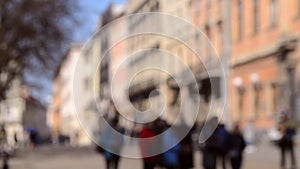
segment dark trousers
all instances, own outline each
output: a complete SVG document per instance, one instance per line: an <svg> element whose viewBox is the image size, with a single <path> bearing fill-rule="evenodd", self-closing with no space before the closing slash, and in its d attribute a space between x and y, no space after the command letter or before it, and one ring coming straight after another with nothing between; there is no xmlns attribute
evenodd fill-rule
<svg viewBox="0 0 300 169"><path fill-rule="evenodd" d="M242 156L238 155L240 156L234 157L233 156L230 160L232 168L233 169L240 169L241 168L242 160Z"/></svg>
<svg viewBox="0 0 300 169"><path fill-rule="evenodd" d="M204 150L203 153L203 160L202 158L203 167L206 169L216 169L217 154L214 152L206 150Z"/></svg>
<svg viewBox="0 0 300 169"><path fill-rule="evenodd" d="M223 153L219 155L219 157L221 160L222 164L222 168L225 169L226 169L226 157L225 153Z"/></svg>
<svg viewBox="0 0 300 169"><path fill-rule="evenodd" d="M144 161L144 169L154 169L156 165L154 162L152 162Z"/></svg>
<svg viewBox="0 0 300 169"><path fill-rule="evenodd" d="M294 150L294 146L292 141L288 142L287 142L279 148L281 148L281 167L285 167L286 165L286 156L287 150L290 154L291 162L292 167L295 167L296 165L295 155Z"/></svg>
<svg viewBox="0 0 300 169"><path fill-rule="evenodd" d="M113 157L109 159L106 159L106 168L109 169L118 169L118 166L120 157L117 155L113 155Z"/></svg>
<svg viewBox="0 0 300 169"><path fill-rule="evenodd" d="M206 150L204 151L203 152L203 167L206 169L216 169L217 167L217 162L221 162L222 168L222 169L226 169L226 158L225 154L213 151L210 151Z"/></svg>

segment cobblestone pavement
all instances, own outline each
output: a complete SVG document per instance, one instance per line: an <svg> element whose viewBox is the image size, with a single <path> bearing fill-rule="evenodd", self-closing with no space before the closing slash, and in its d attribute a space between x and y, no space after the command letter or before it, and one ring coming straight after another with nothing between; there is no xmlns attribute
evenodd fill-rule
<svg viewBox="0 0 300 169"><path fill-rule="evenodd" d="M78 148L66 147L48 146L46 147L41 147L34 149L23 150L18 152L17 156L13 158L9 161L10 169L69 169L67 168L76 169L104 169L104 161L103 157L95 152L93 147ZM257 147L257 151L253 153L249 154L245 154L245 161L243 169L279 169L279 151L273 146L269 144L262 144ZM122 158L120 162L120 169L142 169L142 162L140 159L136 159ZM199 152L195 154L195 168L201 169L201 156ZM299 160L300 155L299 146L296 152Z"/></svg>

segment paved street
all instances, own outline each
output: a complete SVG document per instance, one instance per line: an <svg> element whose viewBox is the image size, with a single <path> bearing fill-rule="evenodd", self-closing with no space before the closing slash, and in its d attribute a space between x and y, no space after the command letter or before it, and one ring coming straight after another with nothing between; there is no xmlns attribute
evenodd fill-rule
<svg viewBox="0 0 300 169"><path fill-rule="evenodd" d="M18 153L17 157L12 158L10 161L10 169L65 169L69 168L76 169L100 169L104 168L104 161L101 155L97 154L92 147L79 148L63 147L55 147L40 147L33 150L24 150ZM140 160L127 159L123 159L119 162L121 162L121 168L141 168Z"/></svg>
<svg viewBox="0 0 300 169"><path fill-rule="evenodd" d="M57 147L40 147L36 149L32 150L23 151L19 152L17 156L10 160L10 169L65 169L69 168L76 169L104 169L104 161L101 155L97 154L92 147L86 148ZM268 144L264 144L259 146L257 152L250 154L246 154L245 159L244 169L279 169L278 164L279 155L277 149ZM122 158L120 164L120 169L140 169L142 165L141 160L135 159ZM201 169L200 164L201 166L201 158L199 153L196 153L195 161L197 169ZM299 148L297 150L298 158L300 154Z"/></svg>

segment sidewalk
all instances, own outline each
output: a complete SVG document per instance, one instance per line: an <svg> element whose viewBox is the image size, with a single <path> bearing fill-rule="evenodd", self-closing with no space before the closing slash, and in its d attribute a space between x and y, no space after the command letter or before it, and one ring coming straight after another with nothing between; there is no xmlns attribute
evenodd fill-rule
<svg viewBox="0 0 300 169"><path fill-rule="evenodd" d="M257 148L255 152L246 154L245 152L244 157L244 161L242 169L281 169L280 166L280 153L279 148L272 144L268 142L264 142L256 146L256 148ZM195 156L195 169L202 169L201 162L202 162L201 157L201 153L196 151ZM300 147L297 143L295 151L296 155L296 159L300 159ZM288 154L287 161L287 163L289 167L289 156ZM299 166L298 164L298 168L300 169ZM228 166L230 165L229 163Z"/></svg>
<svg viewBox="0 0 300 169"><path fill-rule="evenodd" d="M103 157L99 154L97 154L93 147L78 148L66 147L58 147L49 146L45 147L39 147L33 150L20 151L18 155L10 160L10 165L11 169L66 169L64 168L81 169L85 168L92 169L99 169L104 168L105 164ZM244 164L242 169L279 169L279 157L280 159L279 149L270 143L266 142L257 146L257 151L253 153L249 154L245 154L244 159ZM121 158L120 165L119 169L142 169L142 160L140 159ZM196 151L194 157L195 165L195 169L203 169L202 164L201 151ZM296 159L300 159L300 148L298 143L296 150ZM228 169L230 169L229 164L228 165ZM132 151L138 151L137 149Z"/></svg>

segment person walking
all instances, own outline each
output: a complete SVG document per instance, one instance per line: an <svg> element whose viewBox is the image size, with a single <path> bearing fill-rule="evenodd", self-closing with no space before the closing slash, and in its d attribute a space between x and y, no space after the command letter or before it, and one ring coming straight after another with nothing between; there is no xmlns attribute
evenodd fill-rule
<svg viewBox="0 0 300 169"><path fill-rule="evenodd" d="M166 130L162 136L163 136L163 146L164 150L170 149L164 153L163 154L163 160L165 168L170 169L179 169L180 161L179 156L179 152L181 147L178 140L177 135L172 129L168 129L170 130ZM170 147L173 146L172 148Z"/></svg>
<svg viewBox="0 0 300 169"><path fill-rule="evenodd" d="M154 150L152 149L157 143L154 137L155 135L155 133L153 129L153 124L151 123L147 124L145 124L145 125L140 133L140 138L141 138L139 142L140 146L141 153L143 158L143 168L146 169L154 169L155 167L159 162L159 157L157 156L152 156ZM144 139L145 138L147 139Z"/></svg>
<svg viewBox="0 0 300 169"><path fill-rule="evenodd" d="M180 142L180 151L179 153L180 169L187 169L194 168L194 149L193 144L192 135L196 127L196 125L194 126L189 130L189 125L188 127L186 124L182 124L180 127L183 131L190 130L189 131L187 134Z"/></svg>
<svg viewBox="0 0 300 169"><path fill-rule="evenodd" d="M291 164L291 168L294 169L296 168L296 161L294 149L294 137L296 133L296 122L289 117L289 113L287 112L283 112L279 121L278 125L278 129L282 135L282 137L279 141L278 144L280 148L281 152L281 168L284 169L285 169L286 165L286 153L289 152L290 154Z"/></svg>
<svg viewBox="0 0 300 169"><path fill-rule="evenodd" d="M243 152L246 146L246 143L242 133L238 125L236 125L233 130L229 135L229 137L228 141L229 145L228 156L229 156L232 169L241 169L243 158Z"/></svg>
<svg viewBox="0 0 300 169"><path fill-rule="evenodd" d="M116 117L110 122L111 124L111 126L107 126L104 130L100 137L100 145L104 146L104 149L103 154L106 161L106 168L109 169L118 169L119 161L120 157L119 153L120 154L123 142L124 141L123 138L122 133L123 135L124 129L120 126L119 125L119 119L120 118Z"/></svg>
<svg viewBox="0 0 300 169"><path fill-rule="evenodd" d="M228 138L228 134L223 124L218 124L218 117L212 117L208 123L206 129L208 131L203 131L210 135L211 132L211 136L206 140L202 149L203 153L203 158L202 163L204 168L207 169L216 169L218 159L221 159L223 169L226 169L226 166L225 155L228 148L228 142L227 144Z"/></svg>
<svg viewBox="0 0 300 169"><path fill-rule="evenodd" d="M245 151L247 153L251 153L255 152L257 148L256 147L256 131L253 120L251 120L247 122L245 127L244 130L244 138L246 142L246 146Z"/></svg>

